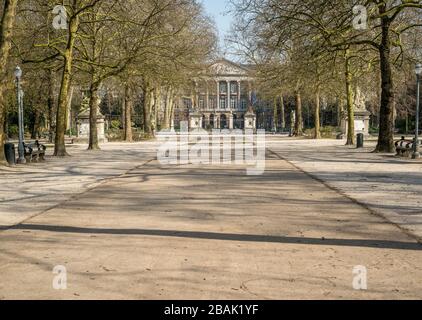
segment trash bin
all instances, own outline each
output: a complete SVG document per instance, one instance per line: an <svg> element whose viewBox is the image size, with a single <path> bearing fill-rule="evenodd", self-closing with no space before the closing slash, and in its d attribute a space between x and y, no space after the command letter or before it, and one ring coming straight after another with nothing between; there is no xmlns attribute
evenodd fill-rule
<svg viewBox="0 0 422 320"><path fill-rule="evenodd" d="M11 143L7 143L4 145L4 149L6 160L10 165L12 165L16 164L15 146Z"/></svg>
<svg viewBox="0 0 422 320"><path fill-rule="evenodd" d="M363 148L364 146L364 134L360 133L357 136L357 148Z"/></svg>

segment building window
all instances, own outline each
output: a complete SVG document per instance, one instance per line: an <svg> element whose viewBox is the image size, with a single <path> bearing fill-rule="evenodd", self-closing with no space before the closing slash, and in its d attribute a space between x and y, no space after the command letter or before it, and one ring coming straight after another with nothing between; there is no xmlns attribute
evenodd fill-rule
<svg viewBox="0 0 422 320"><path fill-rule="evenodd" d="M220 109L226 109L226 98L224 97L220 97Z"/></svg>
<svg viewBox="0 0 422 320"><path fill-rule="evenodd" d="M200 96L199 99L199 107L200 109L204 109L205 107L205 98L204 96Z"/></svg>
<svg viewBox="0 0 422 320"><path fill-rule="evenodd" d="M230 108L233 109L237 109L237 97L231 97L230 104Z"/></svg>
<svg viewBox="0 0 422 320"><path fill-rule="evenodd" d="M237 82L232 82L231 85L231 94L237 94L238 90L238 86Z"/></svg>
<svg viewBox="0 0 422 320"><path fill-rule="evenodd" d="M183 101L183 107L186 109L190 109L192 106L192 100L187 98L184 98Z"/></svg>
<svg viewBox="0 0 422 320"><path fill-rule="evenodd" d="M220 94L227 94L227 90L228 90L227 86L227 82L220 82Z"/></svg>
<svg viewBox="0 0 422 320"><path fill-rule="evenodd" d="M241 101L241 109L244 110L247 108L247 103L246 99L243 98Z"/></svg>
<svg viewBox="0 0 422 320"><path fill-rule="evenodd" d="M209 97L209 104L212 109L216 109L217 107L217 101L215 96L211 96L213 97Z"/></svg>

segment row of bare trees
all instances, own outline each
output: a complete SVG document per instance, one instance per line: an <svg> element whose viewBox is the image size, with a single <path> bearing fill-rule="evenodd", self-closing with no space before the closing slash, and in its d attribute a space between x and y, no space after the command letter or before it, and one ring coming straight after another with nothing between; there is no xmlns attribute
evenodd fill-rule
<svg viewBox="0 0 422 320"><path fill-rule="evenodd" d="M90 130L89 149L98 149L97 124L99 93L104 87L111 87L122 96L123 105L125 140L132 141L132 115L135 99L143 94L144 126L147 134L153 134L157 125L157 112L161 104L165 106L165 118L162 127L169 128L174 111L174 105L189 79L197 72L214 51L216 40L214 24L206 16L201 5L194 0L66 0L62 2L64 10L54 10L57 3L51 0L3 0L1 10L0 57L0 162L4 162L3 152L5 116L13 103L13 69L16 64L23 64L26 101L30 98L36 115L46 117L51 133L54 137L55 156L66 156L65 134L67 129L68 110L71 103L75 86L89 90Z"/></svg>
<svg viewBox="0 0 422 320"><path fill-rule="evenodd" d="M354 144L354 93L359 86L367 99L377 106L379 125L378 152L392 152L394 148L394 121L397 111L404 105L396 97L409 90L401 80L410 78L412 67L421 56L422 0L369 0L365 1L347 0L232 0L233 8L237 18L232 35L228 40L234 50L244 58L258 65L257 74L261 87L271 95L295 94L296 98L296 111L297 115L295 129L297 135L302 134L302 99L304 95L315 103L315 138L319 138L319 112L321 96L337 101L345 107L349 121L348 144Z"/></svg>

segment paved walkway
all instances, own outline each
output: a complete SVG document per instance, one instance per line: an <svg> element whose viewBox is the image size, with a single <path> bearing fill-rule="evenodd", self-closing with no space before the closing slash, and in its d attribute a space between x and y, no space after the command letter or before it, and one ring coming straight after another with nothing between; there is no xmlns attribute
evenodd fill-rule
<svg viewBox="0 0 422 320"><path fill-rule="evenodd" d="M296 140L273 138L269 137L267 143L270 149L302 170L323 181L329 186L343 193L347 196L366 206L375 213L385 217L389 220L415 236L422 242L422 162L403 158L397 158L391 154L380 154L372 153L376 145L375 141L366 142L366 148L359 150L353 147L344 147L344 141L328 140Z"/></svg>
<svg viewBox="0 0 422 320"><path fill-rule="evenodd" d="M243 168L231 166L200 167L196 166L164 167L149 159L150 154L138 146L132 165L133 169L122 175L118 172L112 177L93 188L82 190L67 201L10 229L0 231L0 299L32 298L69 299L293 299L303 298L332 299L336 298L381 299L422 298L422 246L397 227L302 172L272 152L267 154L267 170L263 176L246 176ZM368 269L368 291L357 291L352 288L353 268L359 264ZM53 269L57 265L66 265L68 276L68 290L59 291L52 289ZM119 167L111 158L109 167Z"/></svg>
<svg viewBox="0 0 422 320"><path fill-rule="evenodd" d="M5 167L0 167L0 226L12 226L46 210L90 189L95 187L108 180L123 174L134 167L142 164L149 159L153 159L156 155L156 143L149 142L131 144L111 143L103 145L101 151L86 151L86 145L78 145L68 146L68 152L73 156L63 159L51 157L52 149L48 149L48 161L43 163L33 163L27 166Z"/></svg>

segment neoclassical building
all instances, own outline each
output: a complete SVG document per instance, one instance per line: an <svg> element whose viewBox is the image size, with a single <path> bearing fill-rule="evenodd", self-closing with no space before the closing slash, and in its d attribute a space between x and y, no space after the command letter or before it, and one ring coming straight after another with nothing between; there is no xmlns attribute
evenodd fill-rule
<svg viewBox="0 0 422 320"><path fill-rule="evenodd" d="M251 117L251 107L256 96L254 90L254 79L251 75L252 71L251 67L237 64L225 59L222 59L217 61L210 66L195 80L193 85L194 89L188 94L183 96L181 106L176 110L175 119L176 124L181 121L185 121L189 120L191 127L196 126L206 129L245 129L245 115L249 120ZM251 124L250 120L246 124L247 128L251 126L256 127L256 123Z"/></svg>

